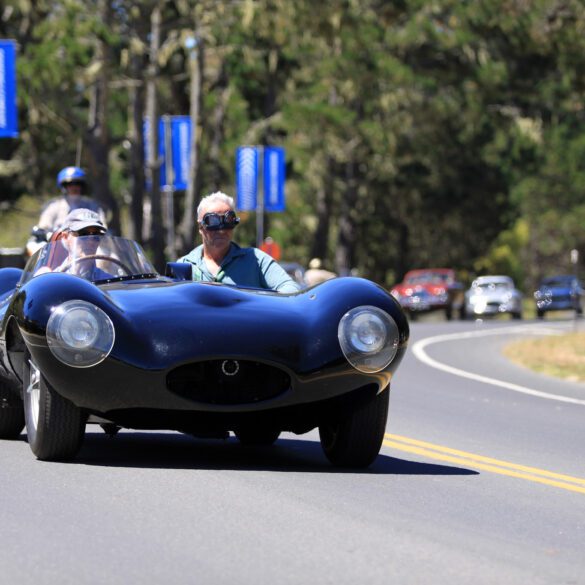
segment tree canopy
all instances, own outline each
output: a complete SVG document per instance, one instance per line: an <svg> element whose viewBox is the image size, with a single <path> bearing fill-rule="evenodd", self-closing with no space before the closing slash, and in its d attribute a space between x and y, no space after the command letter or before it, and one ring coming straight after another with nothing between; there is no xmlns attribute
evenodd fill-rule
<svg viewBox="0 0 585 585"><path fill-rule="evenodd" d="M570 249L585 251L585 147L583 95L585 84L585 6L578 0L484 0L475 3L452 0L333 0L318 6L306 0L152 0L138 4L124 0L7 0L0 14L0 37L17 40L20 138L0 141L0 187L3 209L18 208L23 197L54 195L57 170L78 161L90 174L94 196L110 209L112 228L143 242L158 265L194 246L194 209L201 196L218 189L234 194L234 153L241 144L284 145L287 158L287 211L266 217L266 232L280 243L287 259L306 263L316 255L342 275L353 270L388 287L412 267L451 266L465 273L505 272L527 288L542 274L569 270ZM155 186L159 163L144 145L143 120L148 115L190 115L196 122L191 183L186 193L176 193L173 214L164 213L166 200ZM255 240L254 214L245 214L237 236L245 245ZM163 237L169 227L178 234L173 251ZM174 226L163 225L172 215Z"/></svg>

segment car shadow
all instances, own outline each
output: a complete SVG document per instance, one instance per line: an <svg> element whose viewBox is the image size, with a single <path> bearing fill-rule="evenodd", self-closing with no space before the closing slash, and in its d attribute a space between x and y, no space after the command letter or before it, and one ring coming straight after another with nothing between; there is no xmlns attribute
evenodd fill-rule
<svg viewBox="0 0 585 585"><path fill-rule="evenodd" d="M113 438L101 433L86 432L84 443L77 457L72 463L92 466L165 469L253 470L291 472L346 473L404 475L478 475L477 471L459 467L411 461L392 457L381 452L372 465L366 469L338 468L331 465L326 458L318 441L288 438L285 434L270 446L243 446L233 436L226 440L198 439L177 433L139 432L123 432Z"/></svg>

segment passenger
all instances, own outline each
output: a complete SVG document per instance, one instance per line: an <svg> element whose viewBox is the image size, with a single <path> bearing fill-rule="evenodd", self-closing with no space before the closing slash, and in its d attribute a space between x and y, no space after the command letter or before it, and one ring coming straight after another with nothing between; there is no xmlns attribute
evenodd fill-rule
<svg viewBox="0 0 585 585"><path fill-rule="evenodd" d="M221 192L215 192L202 199L197 210L197 220L203 243L176 261L191 263L193 267L193 281L220 282L240 286L268 289L283 293L297 292L299 287L279 264L269 255L256 248L243 248L232 241L233 231L241 220L236 216L233 198Z"/></svg>
<svg viewBox="0 0 585 585"><path fill-rule="evenodd" d="M313 258L309 263L309 269L305 273L304 277L306 282L308 286L312 286L331 279L336 277L338 275L336 273L323 269L321 260L318 258Z"/></svg>
<svg viewBox="0 0 585 585"><path fill-rule="evenodd" d="M58 230L63 224L66 218L71 211L81 208L90 210L94 212L98 213L100 220L104 225L106 220L104 211L96 201L91 198L83 195L87 188L87 179L85 171L79 167L71 167L66 167L59 172L57 178L57 185L61 192L61 196L50 201L45 207L42 212L36 227L46 231L50 234Z"/></svg>

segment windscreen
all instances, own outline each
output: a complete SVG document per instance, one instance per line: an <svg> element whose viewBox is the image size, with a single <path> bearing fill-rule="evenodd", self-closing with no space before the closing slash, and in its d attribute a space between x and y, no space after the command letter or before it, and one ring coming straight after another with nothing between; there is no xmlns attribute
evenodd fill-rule
<svg viewBox="0 0 585 585"><path fill-rule="evenodd" d="M136 242L123 238L107 235L83 236L75 236L71 234L63 234L62 238L45 245L32 256L26 266L21 282L23 284L34 277L53 272L63 272L75 275L93 282L100 282L135 278L141 276L157 276L157 272L147 258L143 250Z"/></svg>

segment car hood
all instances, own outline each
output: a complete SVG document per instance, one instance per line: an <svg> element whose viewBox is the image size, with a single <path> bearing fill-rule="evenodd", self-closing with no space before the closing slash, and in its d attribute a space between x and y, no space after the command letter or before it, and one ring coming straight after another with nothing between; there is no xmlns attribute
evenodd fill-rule
<svg viewBox="0 0 585 585"><path fill-rule="evenodd" d="M44 331L49 316L56 305L71 299L81 299L92 303L108 314L114 325L116 338L110 357L144 369L161 370L194 361L223 358L247 359L266 362L276 362L299 373L313 371L325 365L345 363L337 337L339 321L349 309L362 305L375 305L392 315L402 333L401 346L406 347L409 326L396 300L381 287L364 279L351 277L329 280L311 289L288 295L267 291L242 289L215 283L156 281L121 282L97 286L77 277L65 274L49 274L32 280L15 296L14 307L21 329L30 343L45 344Z"/></svg>
<svg viewBox="0 0 585 585"><path fill-rule="evenodd" d="M468 298L475 297L479 299L482 299L488 302L500 302L516 296L516 292L511 290L507 291L486 291L481 293L471 290L467 294Z"/></svg>

